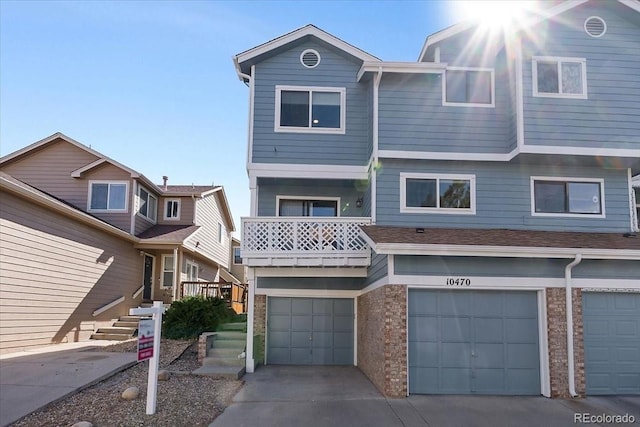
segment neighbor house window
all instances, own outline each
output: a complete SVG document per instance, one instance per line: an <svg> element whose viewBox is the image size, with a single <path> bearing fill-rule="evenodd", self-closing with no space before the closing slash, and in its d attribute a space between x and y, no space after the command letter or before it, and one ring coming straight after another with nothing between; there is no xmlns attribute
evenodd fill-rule
<svg viewBox="0 0 640 427"><path fill-rule="evenodd" d="M170 199L165 201L165 210L164 219L169 220L180 220L180 199Z"/></svg>
<svg viewBox="0 0 640 427"><path fill-rule="evenodd" d="M339 198L297 198L282 196L277 196L277 216L303 216L326 217L334 217L339 216L339 212L338 207L340 202Z"/></svg>
<svg viewBox="0 0 640 427"><path fill-rule="evenodd" d="M475 175L451 175L429 174L400 173L400 211L406 213L442 213L465 214L475 214Z"/></svg>
<svg viewBox="0 0 640 427"><path fill-rule="evenodd" d="M170 287L173 285L174 267L174 259L173 255L163 255L163 265L162 282L162 286L166 287Z"/></svg>
<svg viewBox="0 0 640 427"><path fill-rule="evenodd" d="M223 239L223 227L221 223L218 223L218 242L221 243L222 243Z"/></svg>
<svg viewBox="0 0 640 427"><path fill-rule="evenodd" d="M539 177L532 177L532 183L533 215L541 215L562 216L567 215L590 216L604 216L603 180L591 179L570 179Z"/></svg>
<svg viewBox="0 0 640 427"><path fill-rule="evenodd" d="M88 211L119 212L127 212L128 188L128 182L124 181L89 181L89 204Z"/></svg>
<svg viewBox="0 0 640 427"><path fill-rule="evenodd" d="M198 281L198 265L195 263L187 259L186 264L185 273L187 277L187 281Z"/></svg>
<svg viewBox="0 0 640 427"><path fill-rule="evenodd" d="M494 97L494 71L491 69L481 69L462 67L450 67L446 69L443 81L443 105L458 106L468 106L491 107L495 106Z"/></svg>
<svg viewBox="0 0 640 427"><path fill-rule="evenodd" d="M234 257L233 262L235 264L242 264L241 249L240 247L234 247L233 252Z"/></svg>
<svg viewBox="0 0 640 427"><path fill-rule="evenodd" d="M345 133L345 107L346 89L342 88L320 87L308 87L276 86L276 101L275 130L282 132L307 132L330 133Z"/></svg>
<svg viewBox="0 0 640 427"><path fill-rule="evenodd" d="M586 67L586 60L581 58L533 57L532 62L533 95L539 97L553 97L574 98L587 99Z"/></svg>
<svg viewBox="0 0 640 427"><path fill-rule="evenodd" d="M153 222L155 222L157 217L157 198L143 187L140 186L138 191L139 205L138 212L139 214Z"/></svg>

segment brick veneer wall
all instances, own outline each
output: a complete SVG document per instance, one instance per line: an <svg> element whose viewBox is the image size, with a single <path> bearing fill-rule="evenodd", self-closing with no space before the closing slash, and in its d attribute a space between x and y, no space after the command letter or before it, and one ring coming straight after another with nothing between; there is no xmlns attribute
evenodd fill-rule
<svg viewBox="0 0 640 427"><path fill-rule="evenodd" d="M266 314L266 295L254 295L254 319L253 323L254 327L254 359L256 364L264 363L265 345L265 336Z"/></svg>
<svg viewBox="0 0 640 427"><path fill-rule="evenodd" d="M567 331L565 301L565 288L547 288L546 293L548 332L549 363L551 390L551 397L569 398L568 381L568 366L567 343L566 339ZM573 300L574 358L576 391L580 396L584 396L585 390L583 329L582 314L582 293L580 289L573 289L572 294Z"/></svg>
<svg viewBox="0 0 640 427"><path fill-rule="evenodd" d="M395 398L401 398L407 396L407 307L406 303L407 289L405 285L387 285L360 296L357 301L358 324L357 341L358 366L385 396Z"/></svg>

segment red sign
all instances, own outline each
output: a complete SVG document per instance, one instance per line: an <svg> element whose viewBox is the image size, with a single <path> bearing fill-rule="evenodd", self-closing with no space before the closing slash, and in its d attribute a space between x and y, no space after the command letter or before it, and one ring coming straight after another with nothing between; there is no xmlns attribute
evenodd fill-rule
<svg viewBox="0 0 640 427"><path fill-rule="evenodd" d="M138 344L137 361L143 361L149 359L153 357L154 347L154 321L151 319L140 319L139 323L138 332Z"/></svg>

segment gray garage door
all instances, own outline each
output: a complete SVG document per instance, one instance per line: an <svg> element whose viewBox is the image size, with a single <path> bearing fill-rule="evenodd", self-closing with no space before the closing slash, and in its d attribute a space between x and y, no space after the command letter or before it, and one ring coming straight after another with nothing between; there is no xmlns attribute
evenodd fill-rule
<svg viewBox="0 0 640 427"><path fill-rule="evenodd" d="M409 384L410 394L490 394L513 395L540 395L540 389L537 301L536 292L454 291L409 290Z"/></svg>
<svg viewBox="0 0 640 427"><path fill-rule="evenodd" d="M601 293L583 292L584 348L585 354L586 394L596 395L619 394L640 394L640 294L626 293Z"/></svg>
<svg viewBox="0 0 640 427"><path fill-rule="evenodd" d="M267 364L323 365L353 365L353 342L354 310L353 299L305 298L293 298L272 297L268 299L267 347Z"/></svg>

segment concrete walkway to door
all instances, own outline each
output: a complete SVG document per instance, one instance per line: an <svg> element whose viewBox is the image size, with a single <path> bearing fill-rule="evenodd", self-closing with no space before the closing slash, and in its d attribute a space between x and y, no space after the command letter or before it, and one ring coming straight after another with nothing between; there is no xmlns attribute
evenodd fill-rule
<svg viewBox="0 0 640 427"><path fill-rule="evenodd" d="M243 378L247 381L228 408L209 427L313 427L317 426L338 427L380 426L389 427L439 427L458 426L471 427L516 426L525 427L582 425L574 422L575 414L608 415L629 415L635 417L636 425L640 425L640 397L590 398L572 401L539 397L451 396L414 396L404 399L385 399L357 367L265 366ZM590 422L590 426L613 425Z"/></svg>

